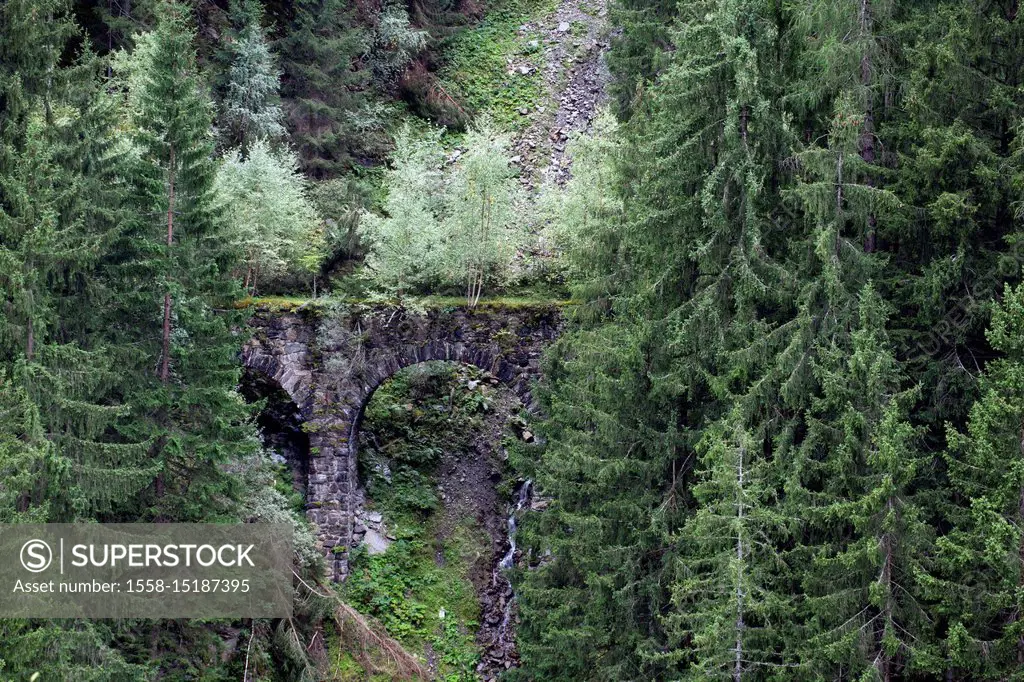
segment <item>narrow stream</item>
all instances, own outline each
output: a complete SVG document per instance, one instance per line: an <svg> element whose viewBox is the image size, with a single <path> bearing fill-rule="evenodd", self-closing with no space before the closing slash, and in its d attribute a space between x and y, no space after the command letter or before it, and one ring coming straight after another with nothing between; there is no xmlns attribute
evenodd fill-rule
<svg viewBox="0 0 1024 682"><path fill-rule="evenodd" d="M509 542L509 549L499 563L499 569L507 569L512 567L514 560L514 556L517 548L515 536L517 528L517 514L529 502L532 480L527 479L519 489L518 498L516 504L510 514L508 521L508 526L507 535Z"/></svg>
<svg viewBox="0 0 1024 682"><path fill-rule="evenodd" d="M484 654L478 672L484 680L493 680L501 670L518 665L518 659L515 640L515 612L516 602L507 571L514 566L517 550L516 535L518 523L517 515L530 504L532 489L532 480L527 480L517 489L516 500L508 514L506 535L508 543L508 549L500 559L494 564L491 575L490 597L486 601L490 606L493 619L485 618L481 633L484 644Z"/></svg>
<svg viewBox="0 0 1024 682"><path fill-rule="evenodd" d="M509 550L499 563L498 571L503 571L512 567L515 559L516 546L517 513L529 504L532 481L528 478L520 488L517 501L508 519L508 530ZM511 621L516 601L514 594L505 603L502 621L498 631L498 640L510 640L513 636L511 630Z"/></svg>

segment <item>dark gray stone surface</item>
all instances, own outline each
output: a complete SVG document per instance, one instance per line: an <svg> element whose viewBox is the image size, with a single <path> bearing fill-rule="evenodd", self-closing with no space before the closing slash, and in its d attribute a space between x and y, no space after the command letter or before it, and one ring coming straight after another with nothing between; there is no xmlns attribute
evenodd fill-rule
<svg viewBox="0 0 1024 682"><path fill-rule="evenodd" d="M438 360L462 362L486 370L511 387L528 408L532 409L531 384L539 375L540 355L563 329L562 309L554 305L432 309L420 312L387 305L352 304L335 308L308 305L291 312L257 311L250 321L251 339L244 345L242 357L245 366L279 384L299 407L310 442L306 507L309 520L315 524L334 580L344 580L348 569L348 549L353 546L358 500L357 461L357 434L364 407L377 387L401 369L417 363Z"/></svg>

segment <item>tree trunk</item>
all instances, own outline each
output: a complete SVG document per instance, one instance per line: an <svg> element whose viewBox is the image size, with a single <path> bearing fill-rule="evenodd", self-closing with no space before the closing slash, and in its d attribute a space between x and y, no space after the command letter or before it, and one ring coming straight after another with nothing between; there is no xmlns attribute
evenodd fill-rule
<svg viewBox="0 0 1024 682"><path fill-rule="evenodd" d="M28 361L32 361L34 356L34 345L35 341L34 336L34 327L30 312L27 322L26 358Z"/></svg>
<svg viewBox="0 0 1024 682"><path fill-rule="evenodd" d="M839 256L841 243L840 238L840 218L843 214L844 206L844 153L840 150L837 161L836 170L836 211L837 223L834 244L834 251L837 257Z"/></svg>
<svg viewBox="0 0 1024 682"><path fill-rule="evenodd" d="M164 299L163 335L162 344L162 364L160 372L160 378L162 382L167 383L169 376L170 336L171 328L171 307L172 303L170 291L166 291ZM167 216L167 235L168 259L170 259L170 253L173 243L174 229L173 225L175 190L175 153L173 145L170 150L169 179L169 200Z"/></svg>
<svg viewBox="0 0 1024 682"><path fill-rule="evenodd" d="M112 25L108 22L107 29L107 43L108 55L113 54L113 30ZM108 14L113 17L113 0L108 0ZM108 60L107 69L107 74L108 78L112 76L112 65Z"/></svg>
<svg viewBox="0 0 1024 682"><path fill-rule="evenodd" d="M1018 541L1018 589L1024 589L1024 533ZM1023 521L1024 523L1024 486L1019 490L1017 527L1020 528ZM1017 656L1018 666L1024 667L1024 633L1018 637L1017 648ZM1011 623L1017 619L1016 612L1011 618Z"/></svg>
<svg viewBox="0 0 1024 682"><path fill-rule="evenodd" d="M1024 533L1018 540L1018 588L1024 588ZM1015 525L1019 530L1024 522L1024 487L1020 487L1018 494L1018 514ZM1018 637L1017 648L1017 657L1018 665L1024 667L1024 634ZM1024 430L1022 430L1019 439L1019 448L1024 455ZM1016 612L1010 619L1011 624L1017 619Z"/></svg>
<svg viewBox="0 0 1024 682"><path fill-rule="evenodd" d="M743 670L743 634L745 626L744 619L744 606L745 592L743 586L743 572L744 550L742 532L742 525L744 517L743 487L744 479L743 459L746 451L742 447L738 449L737 471L738 491L737 510L738 518L740 522L737 534L736 549L738 572L736 580L736 595L735 648L735 658L733 674L733 682L741 682Z"/></svg>
<svg viewBox="0 0 1024 682"><path fill-rule="evenodd" d="M894 620L894 606L892 601L894 549L891 532L886 532L882 538L883 561L882 572L879 579L886 591L883 617L881 621L882 630L878 641L879 651L877 658L878 662L878 671L883 682L891 682L892 676L891 666L892 662L890 656L884 649L884 639L886 627ZM891 498L887 501L886 508L887 513L892 513L893 507L893 501Z"/></svg>
<svg viewBox="0 0 1024 682"><path fill-rule="evenodd" d="M874 165L876 158L876 149L873 96L870 88L872 81L873 66L870 55L866 50L861 58L860 69L861 84L865 91L864 110L864 117L859 140L860 155L865 164ZM872 31L871 0L861 0L859 15L859 22L862 35L869 40ZM877 217L872 213L868 218L867 233L865 237L864 250L868 253L874 252L876 248ZM874 187L874 179L870 174L866 182L869 187Z"/></svg>
<svg viewBox="0 0 1024 682"><path fill-rule="evenodd" d="M748 139L749 131L748 133L750 111L748 105L742 105L740 113L740 129L741 137L744 147L747 148L748 144Z"/></svg>

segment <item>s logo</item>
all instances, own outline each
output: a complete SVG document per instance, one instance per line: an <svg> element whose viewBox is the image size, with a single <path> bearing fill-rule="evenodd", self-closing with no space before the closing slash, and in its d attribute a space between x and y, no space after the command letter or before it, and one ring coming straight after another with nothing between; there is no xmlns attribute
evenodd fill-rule
<svg viewBox="0 0 1024 682"><path fill-rule="evenodd" d="M52 562L52 551L49 545L41 540L36 539L28 541L21 547L20 558L22 564L25 569L33 573L38 573L47 569Z"/></svg>

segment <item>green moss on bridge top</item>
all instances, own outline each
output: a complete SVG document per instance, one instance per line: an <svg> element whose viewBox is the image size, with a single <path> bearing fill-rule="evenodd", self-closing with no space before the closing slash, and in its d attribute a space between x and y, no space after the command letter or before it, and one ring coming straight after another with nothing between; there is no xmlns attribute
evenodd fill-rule
<svg viewBox="0 0 1024 682"><path fill-rule="evenodd" d="M305 297L269 296L243 299L236 305L241 308L252 306L259 310L277 312L290 312L306 306L324 306L336 303L388 306L398 306L404 303L407 307L431 309L454 308L466 308L465 297L447 296L435 296L421 297L401 302L394 300L364 299L344 297L321 297L314 299ZM524 309L573 306L578 302L572 299L550 298L531 296L499 296L481 299L475 307L485 310Z"/></svg>

